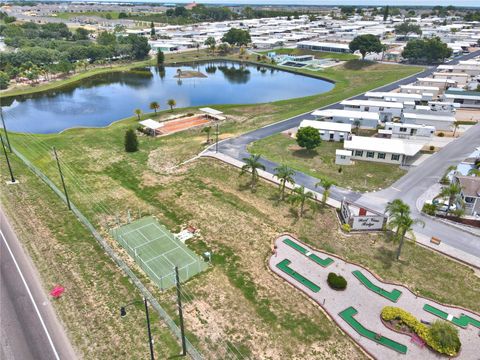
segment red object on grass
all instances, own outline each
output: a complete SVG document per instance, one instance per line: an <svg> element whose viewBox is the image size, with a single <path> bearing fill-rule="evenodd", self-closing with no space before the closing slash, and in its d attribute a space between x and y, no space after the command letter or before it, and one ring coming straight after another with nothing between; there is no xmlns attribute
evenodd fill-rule
<svg viewBox="0 0 480 360"><path fill-rule="evenodd" d="M55 298L58 298L64 293L65 289L65 288L59 285L56 285L52 290L50 293L51 296Z"/></svg>

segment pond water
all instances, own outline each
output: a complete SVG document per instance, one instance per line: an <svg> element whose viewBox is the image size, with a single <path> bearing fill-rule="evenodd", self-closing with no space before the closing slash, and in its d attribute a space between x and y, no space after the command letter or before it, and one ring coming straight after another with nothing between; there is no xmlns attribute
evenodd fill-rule
<svg viewBox="0 0 480 360"><path fill-rule="evenodd" d="M73 127L97 127L106 126L117 120L134 115L132 110L139 108L146 112L151 112L148 105L153 101L157 101L162 109L168 109L167 100L174 99L178 107L224 104L244 104L261 103L319 94L331 90L335 85L326 81L266 67L229 62L218 61L191 66L167 67L162 72L156 67L137 69L131 72L103 74L92 77L62 88L36 94L1 99L7 126L10 131L38 133L55 133ZM207 77L184 78L179 79L177 69L199 71Z"/></svg>

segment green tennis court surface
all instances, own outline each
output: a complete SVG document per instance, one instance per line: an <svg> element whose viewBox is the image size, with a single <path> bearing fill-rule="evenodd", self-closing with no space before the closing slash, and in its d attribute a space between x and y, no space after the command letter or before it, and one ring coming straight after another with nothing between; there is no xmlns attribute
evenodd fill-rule
<svg viewBox="0 0 480 360"><path fill-rule="evenodd" d="M358 333L362 336L367 338L382 345L390 348L402 354L404 354L408 351L406 346L388 338L387 338L368 329L367 329L353 317L359 312L354 308L350 307L339 313L340 317L346 322Z"/></svg>
<svg viewBox="0 0 480 360"><path fill-rule="evenodd" d="M333 259L329 258L322 259L302 246L291 240L287 238L283 239L283 243L287 245L308 257L310 259L319 265L323 267L326 267L335 261Z"/></svg>
<svg viewBox="0 0 480 360"><path fill-rule="evenodd" d="M366 287L373 292L374 292L384 297L393 302L397 302L398 298L400 297L402 293L401 291L397 289L393 289L393 290L389 292L378 286L372 283L361 271L357 270L356 270L351 273Z"/></svg>
<svg viewBox="0 0 480 360"><path fill-rule="evenodd" d="M179 277L181 282L185 281L207 268L207 264L184 244L179 240L153 217L146 217L115 229L111 232L114 237L137 263L151 278L162 290L167 289L175 285L175 276L174 267L177 266L179 271Z"/></svg>
<svg viewBox="0 0 480 360"><path fill-rule="evenodd" d="M299 282L303 285L310 289L313 292L318 292L320 289L320 287L308 279L298 273L289 267L291 261L287 259L283 259L280 263L277 264L277 268L278 268L285 273L289 275Z"/></svg>
<svg viewBox="0 0 480 360"><path fill-rule="evenodd" d="M458 317L454 317L447 313L428 304L425 304L423 308L426 311L444 320L447 320L460 327L465 328L470 324L480 329L480 321L477 320L467 315L462 314Z"/></svg>

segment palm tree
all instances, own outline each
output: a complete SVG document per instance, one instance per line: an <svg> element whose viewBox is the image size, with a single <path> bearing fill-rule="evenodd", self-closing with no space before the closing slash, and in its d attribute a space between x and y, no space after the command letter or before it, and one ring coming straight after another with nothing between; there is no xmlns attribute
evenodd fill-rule
<svg viewBox="0 0 480 360"><path fill-rule="evenodd" d="M448 206L446 212L447 216L450 211L450 209L453 203L458 199L461 192L461 186L457 183L451 183L447 186L442 188L442 189L439 195L441 197L447 198L448 200Z"/></svg>
<svg viewBox="0 0 480 360"><path fill-rule="evenodd" d="M410 215L410 209L408 205L399 199L395 199L386 206L385 212L389 214L389 220L390 218L389 224L392 228L396 228L396 236L397 238L400 231L400 227L399 225L404 217Z"/></svg>
<svg viewBox="0 0 480 360"><path fill-rule="evenodd" d="M407 214L400 218L398 223L398 227L401 229L401 233L399 245L397 250L396 259L399 260L402 248L404 243L405 237L407 233L410 233L412 238L414 239L413 229L412 228L415 224L419 224L423 226L424 228L425 224L422 220L417 219L413 219Z"/></svg>
<svg viewBox="0 0 480 360"><path fill-rule="evenodd" d="M167 102L167 104L170 108L172 112L173 110L173 109L176 105L176 101L173 99L169 99Z"/></svg>
<svg viewBox="0 0 480 360"><path fill-rule="evenodd" d="M290 202L295 205L295 204L299 204L300 206L299 217L303 217L305 203L307 199L313 198L314 194L313 193L309 191L305 191L305 187L303 185L295 188L290 198Z"/></svg>
<svg viewBox="0 0 480 360"><path fill-rule="evenodd" d="M295 173L295 171L286 165L279 165L281 166L274 168L275 172L274 176L280 180L280 184L281 200L284 200L285 191L286 183L288 182L294 184L294 181L293 176Z"/></svg>
<svg viewBox="0 0 480 360"><path fill-rule="evenodd" d="M137 116L138 120L142 119L140 118L142 114L142 110L138 108L134 110L134 112Z"/></svg>
<svg viewBox="0 0 480 360"><path fill-rule="evenodd" d="M247 172L251 172L252 176L251 185L251 189L254 190L255 188L256 183L258 179L258 169L265 170L265 166L259 162L260 158L260 155L256 154L252 154L249 158L242 158L246 165L242 166L240 175L242 175Z"/></svg>
<svg viewBox="0 0 480 360"><path fill-rule="evenodd" d="M206 133L207 137L207 144L210 143L210 136L212 128L211 126L207 126L202 129L203 134L204 133Z"/></svg>
<svg viewBox="0 0 480 360"><path fill-rule="evenodd" d="M461 124L457 121L456 121L452 124L453 130L453 137L455 137L456 131L460 125Z"/></svg>
<svg viewBox="0 0 480 360"><path fill-rule="evenodd" d="M322 203L325 204L328 197L330 193L329 189L330 191L331 186L337 185L337 184L334 180L324 177L319 179L321 180L315 184L315 187L321 186L324 190L322 196Z"/></svg>
<svg viewBox="0 0 480 360"><path fill-rule="evenodd" d="M357 136L358 136L361 123L359 119L355 119L353 122L353 125L356 131L355 131Z"/></svg>
<svg viewBox="0 0 480 360"><path fill-rule="evenodd" d="M159 107L161 106L157 103L159 102L154 101L152 102L151 102L149 106L150 108L150 109L154 110L155 114L157 113L157 109L161 108Z"/></svg>

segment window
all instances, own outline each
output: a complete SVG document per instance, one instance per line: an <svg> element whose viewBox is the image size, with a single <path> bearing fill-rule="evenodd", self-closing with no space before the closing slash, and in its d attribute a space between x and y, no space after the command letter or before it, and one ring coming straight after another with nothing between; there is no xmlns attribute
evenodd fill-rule
<svg viewBox="0 0 480 360"><path fill-rule="evenodd" d="M365 106L365 111L368 112L369 110L369 106Z"/></svg>
<svg viewBox="0 0 480 360"><path fill-rule="evenodd" d="M407 132L407 128L405 127L400 127L400 132Z"/></svg>
<svg viewBox="0 0 480 360"><path fill-rule="evenodd" d="M346 159L346 156L345 155L341 155L340 158L341 159Z"/></svg>
<svg viewBox="0 0 480 360"><path fill-rule="evenodd" d="M465 202L471 204L473 204L475 202L475 198L471 197L465 197Z"/></svg>
<svg viewBox="0 0 480 360"><path fill-rule="evenodd" d="M379 107L379 111L384 111L384 107Z"/></svg>
<svg viewBox="0 0 480 360"><path fill-rule="evenodd" d="M374 158L374 152L368 151L367 152L366 157L369 158Z"/></svg>
<svg viewBox="0 0 480 360"><path fill-rule="evenodd" d="M357 150L355 152L355 156L362 157L363 157L363 151Z"/></svg>
<svg viewBox="0 0 480 360"><path fill-rule="evenodd" d="M396 154L392 154L391 156L391 160L394 161L399 161L400 159L400 155Z"/></svg>
<svg viewBox="0 0 480 360"><path fill-rule="evenodd" d="M385 153L377 153L377 158L380 159L385 159L386 155Z"/></svg>

